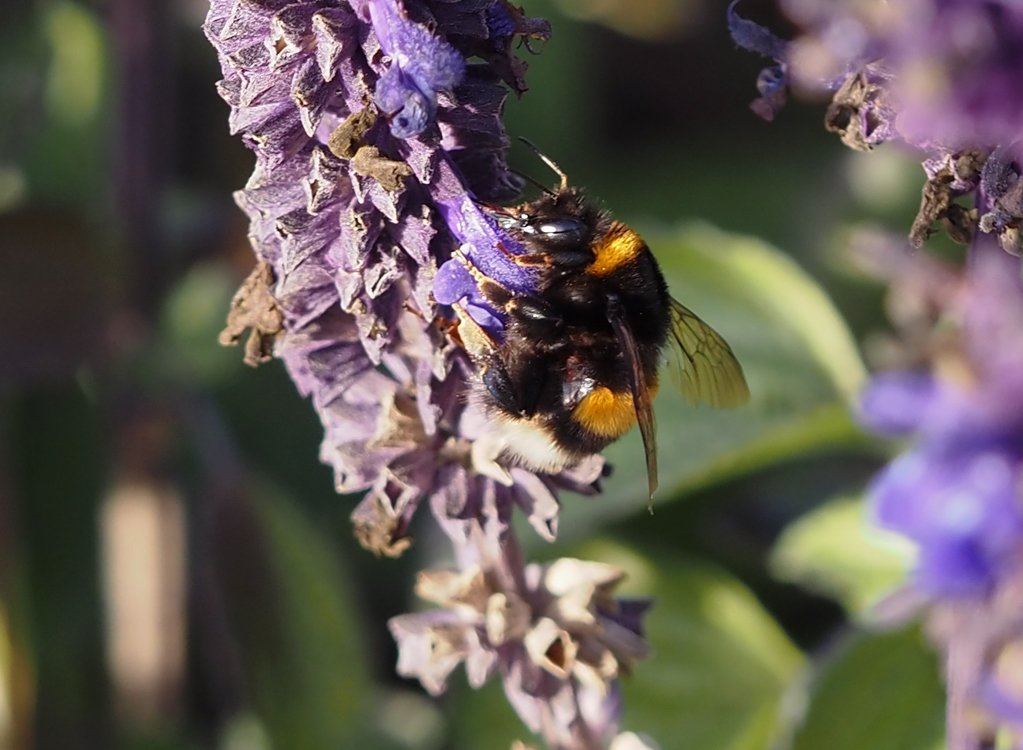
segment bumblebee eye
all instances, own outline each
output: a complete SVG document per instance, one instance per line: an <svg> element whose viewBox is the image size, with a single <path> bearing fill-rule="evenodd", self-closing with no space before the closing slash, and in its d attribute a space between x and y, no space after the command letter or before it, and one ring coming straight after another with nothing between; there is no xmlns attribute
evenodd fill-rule
<svg viewBox="0 0 1023 750"><path fill-rule="evenodd" d="M554 219L548 219L534 225L534 231L540 235L556 241L578 241L582 239L586 230L584 223L577 219L569 217Z"/></svg>

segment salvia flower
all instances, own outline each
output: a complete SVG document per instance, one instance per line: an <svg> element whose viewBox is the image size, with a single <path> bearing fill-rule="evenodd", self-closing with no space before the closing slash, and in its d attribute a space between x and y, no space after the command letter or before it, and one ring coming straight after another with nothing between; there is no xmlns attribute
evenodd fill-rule
<svg viewBox="0 0 1023 750"><path fill-rule="evenodd" d="M554 476L512 467L502 483L479 473L472 447L486 425L465 394L475 372L454 325L471 321L499 341L506 319L479 292L477 275L487 276L515 294L535 291L536 275L509 257L521 251L480 206L516 199L522 184L505 163L508 140L500 118L506 93L525 91L525 65L511 50L547 39L550 27L503 0L213 0L204 29L219 54L223 75L218 89L231 108L229 126L255 154L255 171L235 199L248 216L257 267L235 297L223 340L232 344L251 328L245 359L251 363L280 357L302 395L309 396L325 430L320 457L333 468L337 492L362 494L352 518L361 543L378 554L399 555L411 544L409 524L423 501L453 545L459 571L424 575L420 593L446 607L434 614L396 618L391 625L401 648L401 668L436 693L455 664L465 661L473 684L500 670L511 704L554 748L604 748L616 740L618 676L646 651L638 625L643 608L609 598L619 575L580 562L528 567L519 557L510 524L515 507L523 510L536 532L549 541L557 535L559 489L595 494L604 464L598 455ZM422 654L425 642L439 649Z"/></svg>
<svg viewBox="0 0 1023 750"><path fill-rule="evenodd" d="M866 152L886 142L915 151L926 176L919 212L908 234L911 246L920 249L938 224L968 249L965 272L921 256L889 251L881 266L893 270L890 311L905 340L901 355L906 367L874 377L860 401L860 420L879 434L909 441L909 447L879 474L869 491L875 522L915 542L918 561L906 589L888 603L923 603L929 633L943 654L948 686L948 746L954 750L1023 746L1023 533L1023 292L1018 265L997 248L1019 254L1023 213L1023 163L1018 141L1023 131L1023 4L1009 0L850 0L781 0L782 7L800 31L784 44L730 8L728 21L737 44L776 60L793 91L825 92L832 97L824 123L851 147Z"/></svg>
<svg viewBox="0 0 1023 750"><path fill-rule="evenodd" d="M785 11L805 32L790 44L787 57L794 79L806 87L832 86L869 66L879 66L888 75L891 100L898 114L896 125L899 135L910 143L963 149L983 144L1008 144L1017 138L1023 126L1023 64L1023 9L1014 0L907 0L897 3L876 0L836 3L819 0L782 0Z"/></svg>
<svg viewBox="0 0 1023 750"><path fill-rule="evenodd" d="M890 141L921 151L928 178L917 219L909 238L920 247L936 222L942 222L953 239L967 244L976 231L996 234L1004 248L1018 254L1020 246L1018 226L1023 217L1018 176L1023 171L1015 145L1023 130L1023 5L1012 0L859 0L842 4L820 0L783 0L782 6L802 32L785 44L761 27L737 15L734 2L729 11L729 26L738 45L776 60L790 85L805 91L828 92L832 97L825 125L853 149L868 150ZM975 195L975 205L963 207L957 199ZM991 153L1000 154L990 169L984 167ZM781 94L771 93L771 102L783 101ZM753 108L761 112L763 95Z"/></svg>
<svg viewBox="0 0 1023 750"><path fill-rule="evenodd" d="M530 729L541 733L556 747L606 747L615 734L621 705L615 680L648 652L639 622L648 602L616 599L610 595L623 578L623 572L603 564L563 558L546 564L521 566L514 548L508 548L500 560L484 560L455 571L438 570L421 572L416 593L442 608L393 618L389 626L400 648L399 674L417 677L431 693L443 692L450 672L463 663L471 686L477 687L499 673L509 699Z"/></svg>
<svg viewBox="0 0 1023 750"><path fill-rule="evenodd" d="M396 138L404 139L421 133L435 117L438 92L452 90L464 77L465 63L459 52L433 34L425 27L406 18L395 4L390 2L370 2L368 6L371 20L381 49L390 59L390 64L381 76L375 88L374 99L377 106L389 119L391 132Z"/></svg>
<svg viewBox="0 0 1023 750"><path fill-rule="evenodd" d="M929 354L917 369L876 375L861 399L861 421L883 435L911 439L910 447L881 472L869 489L875 522L912 540L918 548L917 564L910 583L916 598L927 603L929 628L946 655L950 697L950 747L962 750L982 747L987 734L1007 725L1023 731L1023 689L1008 667L1018 668L1023 639L1023 455L1023 284L1011 261L987 242L976 248L970 270L960 279L952 269L944 269L937 324L918 350ZM907 274L935 277L931 262L923 259L906 267ZM902 282L897 280L892 293L902 293Z"/></svg>
<svg viewBox="0 0 1023 750"><path fill-rule="evenodd" d="M462 302L486 324L500 326L475 307L472 285L434 287L437 271L457 250L512 289L527 290L530 278L509 279L495 264L516 268L497 247L509 248L476 201L509 199L521 186L503 161L508 142L500 118L507 83L521 89L521 80L510 76L522 65L465 62L483 50L490 61L508 55L515 36L543 34L542 26L510 8L502 15L493 9L504 2L398 3L394 0L284 3L279 0L213 0L205 29L220 53L224 77L219 90L231 106L230 126L255 152L258 164L248 184L235 198L251 219L250 239L262 265L257 274L269 296L252 280L236 303L235 336L272 300L270 314L257 321L256 356L272 351L283 360L301 392L310 396L326 428L321 457L335 468L337 491L367 493L354 517L363 539L380 552L395 552L407 545L406 528L422 497L446 495L445 514L465 513L463 496L488 494L468 463L474 419L464 408L464 385L471 372L469 362L445 330L437 300ZM535 526L550 539L556 531L556 487L588 490L599 475L599 463L572 474L528 480L495 490L493 521L504 525L514 504L526 507Z"/></svg>

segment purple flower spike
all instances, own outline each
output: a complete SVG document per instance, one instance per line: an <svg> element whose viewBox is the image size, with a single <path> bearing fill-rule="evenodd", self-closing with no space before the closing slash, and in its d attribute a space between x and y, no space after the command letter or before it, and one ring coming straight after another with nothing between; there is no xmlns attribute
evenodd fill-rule
<svg viewBox="0 0 1023 750"><path fill-rule="evenodd" d="M500 559L491 559L458 571L427 571L420 575L416 593L443 608L392 618L389 626L399 645L399 674L418 678L432 694L443 692L448 677L458 664L464 663L469 683L475 687L500 674L509 701L529 728L545 737L552 747L583 748L607 747L616 733L622 704L616 681L649 651L639 628L640 604L618 602L610 595L623 578L623 572L607 565L563 558L542 566L530 565L521 570L514 548L503 551Z"/></svg>
<svg viewBox="0 0 1023 750"><path fill-rule="evenodd" d="M954 285L947 282L956 272L949 268L934 274L936 263L917 256L904 268L905 276L897 279L894 294L907 293L902 284L936 283L928 298L940 308L942 325L911 347L929 357L931 370L878 375L864 393L861 411L865 422L884 434L910 436L914 443L879 474L868 490L876 523L911 540L918 549L917 563L910 582L911 599L926 602L929 632L945 656L949 696L949 746L971 750L985 746L976 728L1019 724L1018 706L1006 699L1003 657L1010 655L1016 676L1023 649L1023 460L1023 288L1017 262L998 250L990 236L982 235L975 239L971 263ZM906 327L920 336L920 319Z"/></svg>
<svg viewBox="0 0 1023 750"><path fill-rule="evenodd" d="M643 603L615 601L610 594L622 575L600 564L565 559L541 568L521 560L511 523L518 508L543 540L553 541L558 531L559 491L596 494L604 460L594 455L553 476L510 466L500 483L486 474L476 451L487 423L466 392L478 385L469 352L475 334L480 341L500 341L505 317L479 291L484 279L519 295L536 289L535 273L514 260L524 250L504 233L483 207L514 199L522 186L504 162L509 141L500 118L507 87L523 92L525 64L510 54L516 42L545 40L550 28L501 0L213 0L204 30L219 53L224 77L218 89L231 108L230 126L255 153L256 169L235 200L248 216L257 267L236 296L222 340L232 344L251 328L245 359L253 364L278 356L302 394L309 397L325 429L320 458L333 468L337 492L362 494L351 518L361 544L377 554L399 556L412 544L408 529L422 501L453 546L458 570L422 574L419 594L441 606L434 612L396 617L389 624L400 648L399 673L417 676L429 693L441 693L452 670L464 663L473 686L500 672L509 698L527 723L553 746L568 749L653 747L615 732L620 706L615 680L648 651L639 627Z"/></svg>
<svg viewBox="0 0 1023 750"><path fill-rule="evenodd" d="M994 451L977 451L962 456L934 455L918 450L899 457L879 478L871 489L878 523L913 540L922 548L916 576L918 584L925 593L935 596L956 596L983 593L992 586L1017 547L1023 534L1023 510L1019 498L1021 476L1017 457Z"/></svg>
<svg viewBox="0 0 1023 750"><path fill-rule="evenodd" d="M383 74L377 83L374 100L382 112L389 118L391 134L403 140L420 134L434 118L438 91L450 92L462 81L465 71L465 63L459 52L423 26L406 19L396 0L366 0L371 21L382 51L391 59L391 65Z"/></svg>
<svg viewBox="0 0 1023 750"><path fill-rule="evenodd" d="M1023 375L1023 339L1018 322L1023 319L1023 286L1003 258L989 247L976 263L958 300L945 300L963 322L961 350L951 351L946 344L934 373L900 372L877 375L862 395L861 412L867 425L887 436L916 436L916 446L893 462L876 480L871 490L878 522L916 541L922 550L916 582L930 595L949 596L982 592L997 584L1003 569L1023 547Z"/></svg>
<svg viewBox="0 0 1023 750"><path fill-rule="evenodd" d="M937 389L932 377L928 374L895 372L875 376L861 396L859 416L861 421L868 429L883 435L893 437L907 435L917 430L924 421L937 396Z"/></svg>
<svg viewBox="0 0 1023 750"><path fill-rule="evenodd" d="M917 0L839 3L828 0L783 0L782 7L801 31L786 44L765 29L735 14L736 0L728 7L728 24L735 42L743 47L775 59L780 66L762 71L756 84L761 95L751 107L765 119L772 119L783 102L787 79L795 90L828 93L833 97L825 118L826 127L850 147L865 152L889 141L919 152L928 177L917 218L909 234L911 245L921 247L939 224L955 242L967 245L978 232L994 234L1005 251L1023 255L1023 179L1017 143L1023 133L1023 4L1009 0ZM959 199L973 196L975 206L963 206Z"/></svg>
<svg viewBox="0 0 1023 750"><path fill-rule="evenodd" d="M472 370L465 352L447 334L457 318L436 303L460 302L481 325L500 335L501 314L485 305L467 269L475 268L517 292L530 289L531 279L508 255L522 250L499 232L472 195L505 196L518 184L503 161L508 142L499 116L506 91L499 76L482 65L465 66L463 57L485 47L494 66L512 45L489 38L487 3L374 0L279 3L262 0L213 0L205 28L220 56L224 77L219 90L231 106L231 125L256 153L256 170L236 200L251 218L250 238L261 264L237 301L229 339L236 340L247 326L253 328L252 360L263 360L272 352L284 360L301 393L310 396L326 430L321 457L334 467L338 491L367 493L354 516L361 540L376 551L396 555L408 545L407 525L423 497L456 493L433 510L442 514L465 514L462 487L473 482L495 502L495 535L504 534L513 505L527 507L534 526L550 537L556 528L555 486L586 489L600 474L589 466L575 477L527 479L528 487L488 488L489 480L470 480L473 414L466 410L464 394ZM372 103L386 77L401 74L435 109L438 139L397 139ZM516 15L516 24L503 32L513 35L539 26ZM437 100L437 92L454 87L453 97ZM457 255L468 263L448 262Z"/></svg>

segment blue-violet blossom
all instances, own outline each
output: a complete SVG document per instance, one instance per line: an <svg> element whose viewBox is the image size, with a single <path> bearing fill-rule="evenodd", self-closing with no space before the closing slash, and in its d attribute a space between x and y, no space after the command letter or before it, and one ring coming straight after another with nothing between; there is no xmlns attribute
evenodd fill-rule
<svg viewBox="0 0 1023 750"><path fill-rule="evenodd" d="M965 271L944 266L924 255L889 254L884 264L895 271L891 290L893 318L904 330L906 368L876 376L863 394L859 414L866 425L882 435L912 439L911 446L880 473L869 490L875 522L912 540L920 550L909 587L892 601L924 602L929 633L943 653L948 687L948 746L954 750L1023 746L1023 482L1023 290L1018 263L997 248L1020 255L1023 214L1023 4L1010 0L851 0L781 0L781 6L801 31L790 41L780 40L766 29L738 15L735 1L729 6L728 21L735 43L772 60L771 86L753 108L775 114L782 99L776 88L831 93L825 124L849 146L866 151L887 142L916 150L926 175L919 213L909 233L910 245L921 248L939 222L952 239L969 247Z"/></svg>
<svg viewBox="0 0 1023 750"><path fill-rule="evenodd" d="M907 282L920 286L920 278L934 279L942 291L929 299L940 308L931 333L913 346L928 357L915 368L876 375L861 397L860 416L865 425L884 436L912 438L911 446L877 476L869 491L875 522L912 540L918 548L917 564L905 596L926 603L930 633L945 653L949 692L949 748L975 750L1008 725L1015 733L1013 748L1023 741L1023 687L1018 678L1023 662L1023 288L1016 265L988 241L975 249L970 269L962 274L922 257L907 264L902 273L914 279L896 278L892 295L907 295Z"/></svg>

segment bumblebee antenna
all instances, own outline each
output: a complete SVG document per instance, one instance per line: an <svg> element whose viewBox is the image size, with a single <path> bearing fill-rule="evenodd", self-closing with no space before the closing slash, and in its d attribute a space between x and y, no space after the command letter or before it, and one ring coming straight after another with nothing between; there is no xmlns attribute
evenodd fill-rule
<svg viewBox="0 0 1023 750"><path fill-rule="evenodd" d="M526 138L519 136L519 140L532 150L560 179L559 191L563 191L567 189L568 183L568 178L565 172L552 160L547 156L534 144Z"/></svg>
<svg viewBox="0 0 1023 750"><path fill-rule="evenodd" d="M509 170L514 174L532 185L551 197L556 197L556 193L531 176L516 170Z"/></svg>

